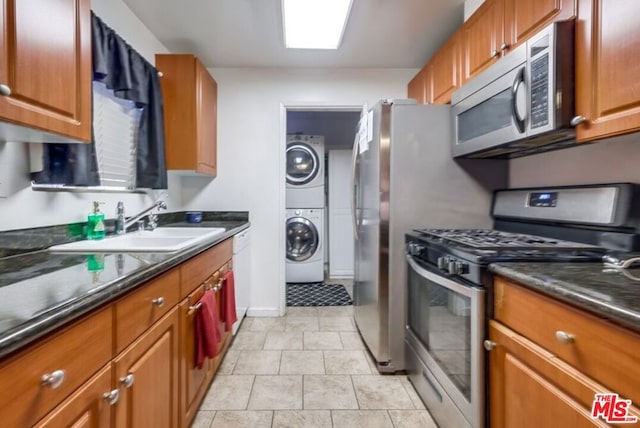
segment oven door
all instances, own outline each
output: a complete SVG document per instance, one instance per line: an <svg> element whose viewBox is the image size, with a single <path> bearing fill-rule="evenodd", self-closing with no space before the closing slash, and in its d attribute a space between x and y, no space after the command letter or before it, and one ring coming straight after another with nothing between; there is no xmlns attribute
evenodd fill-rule
<svg viewBox="0 0 640 428"><path fill-rule="evenodd" d="M485 370L483 344L485 320L485 291L481 288L473 287L454 281L407 254L407 280L408 290L406 340L407 353L407 370L410 378L427 406L441 425L483 427L485 420L484 402L485 394Z"/></svg>

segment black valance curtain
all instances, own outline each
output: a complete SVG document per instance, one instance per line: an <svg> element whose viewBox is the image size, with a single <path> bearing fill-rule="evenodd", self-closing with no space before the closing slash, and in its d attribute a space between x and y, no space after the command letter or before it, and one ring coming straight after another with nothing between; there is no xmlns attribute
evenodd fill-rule
<svg viewBox="0 0 640 428"><path fill-rule="evenodd" d="M158 71L113 30L92 12L92 26L93 80L104 83L106 87L114 91L115 96L135 102L137 107L142 109L139 125L137 143L137 155L136 188L167 189L167 181L165 151L163 107ZM99 184L97 165L95 151L95 137L90 145L76 144L46 144L44 148L44 170L34 177L37 183L49 183L83 186Z"/></svg>
<svg viewBox="0 0 640 428"><path fill-rule="evenodd" d="M166 189L167 185L162 97L158 73L156 69L92 12L93 79L103 83L114 92L115 96L135 102L142 109L137 146L137 168L136 187L141 188Z"/></svg>

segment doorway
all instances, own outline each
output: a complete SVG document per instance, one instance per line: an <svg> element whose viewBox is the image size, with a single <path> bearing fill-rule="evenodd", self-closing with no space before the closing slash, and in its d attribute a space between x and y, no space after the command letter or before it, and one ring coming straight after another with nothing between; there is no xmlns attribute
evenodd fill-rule
<svg viewBox="0 0 640 428"><path fill-rule="evenodd" d="M287 189L285 193L286 220L285 233L286 237L285 276L285 305L312 305L318 302L320 306L333 301L331 296L337 289L328 286L344 287L351 299L353 295L353 249L354 243L351 212L351 156L361 114L362 107L347 107L287 106L285 110L285 140L287 179ZM295 261L295 256L305 250L307 243L318 251L314 257L309 257L306 266ZM308 171L322 171L322 180L314 179L298 187L294 182L305 175ZM300 297L291 297L302 287L292 288L293 283L308 286L314 283L325 287L304 289L303 303L296 300ZM324 294L315 300L308 298L311 293ZM336 294L338 301L342 298Z"/></svg>

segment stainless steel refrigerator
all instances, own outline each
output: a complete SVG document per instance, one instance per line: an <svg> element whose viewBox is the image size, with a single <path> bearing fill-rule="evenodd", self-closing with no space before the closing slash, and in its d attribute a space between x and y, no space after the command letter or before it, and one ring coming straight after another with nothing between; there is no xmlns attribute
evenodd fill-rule
<svg viewBox="0 0 640 428"><path fill-rule="evenodd" d="M379 372L393 372L405 369L404 348L406 294L404 246L404 234L414 228L450 228L489 227L491 222L489 216L492 190L507 186L507 166L503 160L453 160L451 153L452 123L450 106L419 105L413 100L382 100L369 111L369 136L354 145L353 160L353 206L355 246L354 315L358 330L377 363Z"/></svg>

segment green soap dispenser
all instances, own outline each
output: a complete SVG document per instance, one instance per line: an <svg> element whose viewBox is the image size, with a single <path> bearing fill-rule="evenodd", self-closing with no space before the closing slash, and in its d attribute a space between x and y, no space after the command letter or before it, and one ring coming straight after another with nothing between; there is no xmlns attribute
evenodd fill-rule
<svg viewBox="0 0 640 428"><path fill-rule="evenodd" d="M93 201L93 212L88 214L87 227L87 239L100 239L104 238L105 234L105 217L104 213L100 212L99 204L103 202Z"/></svg>

